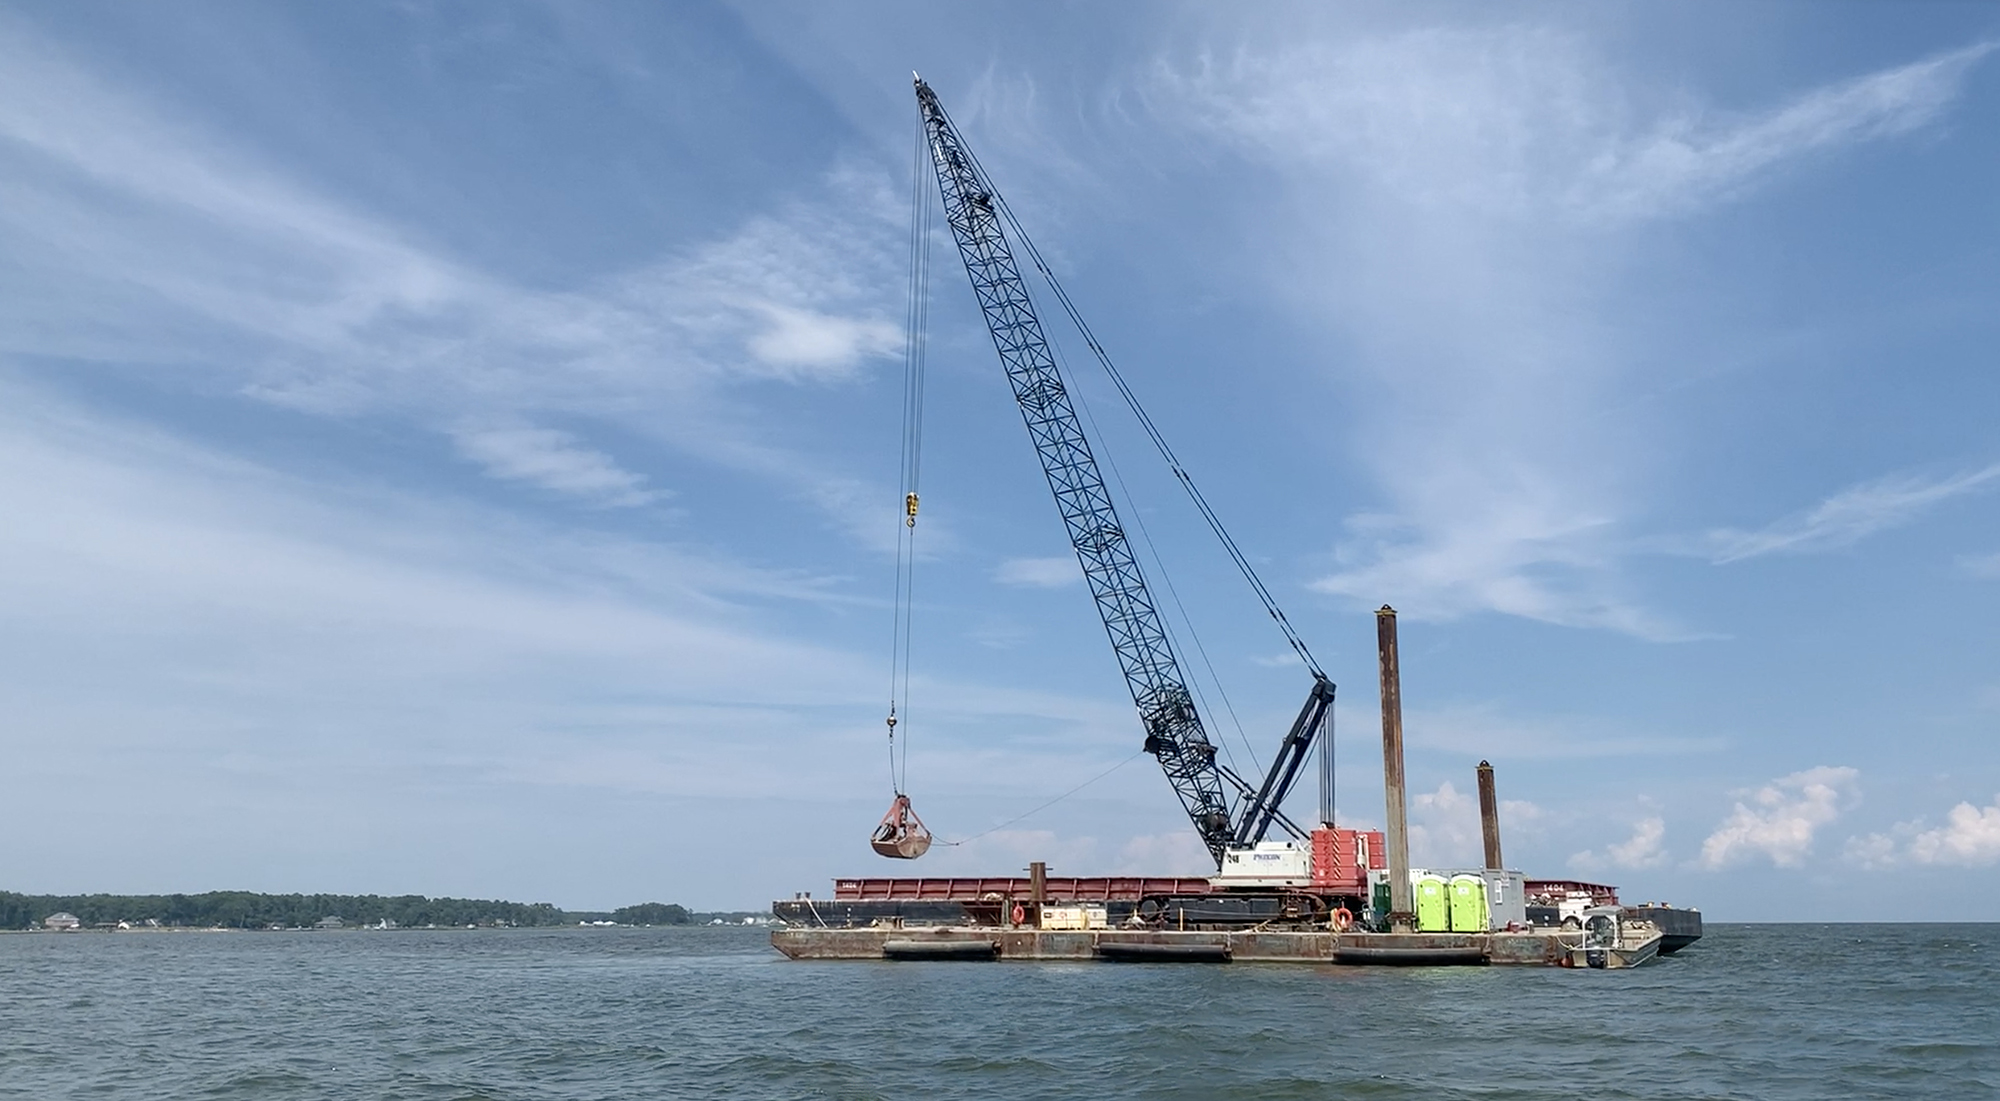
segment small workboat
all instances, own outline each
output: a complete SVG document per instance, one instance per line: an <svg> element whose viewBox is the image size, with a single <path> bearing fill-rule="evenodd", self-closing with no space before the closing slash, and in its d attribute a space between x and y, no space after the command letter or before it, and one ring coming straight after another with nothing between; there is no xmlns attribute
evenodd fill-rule
<svg viewBox="0 0 2000 1101"><path fill-rule="evenodd" d="M1575 937L1576 943L1568 945L1569 955L1564 965L1577 968L1604 969L1625 969L1639 966L1655 958L1659 953L1663 938L1661 930L1654 923L1628 918L1620 906L1599 906L1585 910L1581 916L1581 929L1574 933L1565 934L1565 939Z"/></svg>

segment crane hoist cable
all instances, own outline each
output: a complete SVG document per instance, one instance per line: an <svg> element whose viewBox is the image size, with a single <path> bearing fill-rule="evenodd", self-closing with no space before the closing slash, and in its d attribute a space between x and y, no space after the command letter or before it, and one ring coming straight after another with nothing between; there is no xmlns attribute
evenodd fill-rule
<svg viewBox="0 0 2000 1101"><path fill-rule="evenodd" d="M932 206L927 137L919 119L913 156L913 177L906 316L899 472L901 507L897 531L896 576L889 707L885 722L893 802L871 837L871 845L880 855L907 860L920 856L930 847L932 836L916 816L907 793L907 777L916 541L921 470ZM900 744L896 735L899 723L905 728Z"/></svg>

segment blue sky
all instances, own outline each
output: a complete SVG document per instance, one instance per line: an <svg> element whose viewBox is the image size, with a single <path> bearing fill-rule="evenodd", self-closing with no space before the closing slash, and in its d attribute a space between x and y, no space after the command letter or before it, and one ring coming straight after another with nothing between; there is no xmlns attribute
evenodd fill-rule
<svg viewBox="0 0 2000 1101"><path fill-rule="evenodd" d="M1741 920L1990 914L2000 853L2000 374L1993 370L2000 264L2000 20L1988 5L1364 6L1039 6L750 4L13 4L0 11L0 659L0 800L11 809L0 886L29 891L332 890L500 896L595 908L654 898L743 908L856 873L1007 873L1038 857L1069 873L1200 870L1201 852L1141 737L948 242L935 257L909 792L940 837L978 839L893 869L862 844L890 795L884 754L914 68L929 80L1339 686L1343 818L1381 821L1372 607L1401 609L1416 858L1439 864L1477 859L1472 765L1497 765L1509 862L1538 875L1588 876ZM1209 718L1238 761L1262 767L1307 683L1098 375L1074 378L1228 698ZM1002 823L1123 761L1111 774L1042 813Z"/></svg>

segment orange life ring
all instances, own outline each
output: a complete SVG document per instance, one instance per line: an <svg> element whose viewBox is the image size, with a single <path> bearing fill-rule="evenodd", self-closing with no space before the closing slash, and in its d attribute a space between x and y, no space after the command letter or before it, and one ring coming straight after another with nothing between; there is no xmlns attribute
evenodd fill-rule
<svg viewBox="0 0 2000 1101"><path fill-rule="evenodd" d="M1011 918L1013 924L1019 925L1025 922L1026 913L1025 909L1019 902L1012 907Z"/></svg>
<svg viewBox="0 0 2000 1101"><path fill-rule="evenodd" d="M1333 911L1331 921L1336 932L1347 932L1353 926L1353 914L1343 906Z"/></svg>

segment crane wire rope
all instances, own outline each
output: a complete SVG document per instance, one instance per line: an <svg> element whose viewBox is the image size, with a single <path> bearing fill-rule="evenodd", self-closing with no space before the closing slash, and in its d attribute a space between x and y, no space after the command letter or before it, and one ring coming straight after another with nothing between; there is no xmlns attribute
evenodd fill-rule
<svg viewBox="0 0 2000 1101"><path fill-rule="evenodd" d="M1015 227L1031 259L1128 406L1210 528L1306 667L1318 677L1324 678L1325 674L1271 593L1203 495L1133 391L1092 332L1033 243L1021 229L1002 198L999 203L1010 225Z"/></svg>
<svg viewBox="0 0 2000 1101"><path fill-rule="evenodd" d="M933 222L927 136L919 119L913 156L913 177L905 333L901 442L898 481L904 503L897 538L890 696L887 720L889 765L893 791L899 796L906 794L912 645L917 522L921 465L930 269L930 244ZM895 732L900 721L906 729L899 747Z"/></svg>
<svg viewBox="0 0 2000 1101"><path fill-rule="evenodd" d="M1255 751L1234 709L1225 687L1180 597L1164 559L1158 551L1137 505L1124 480L1101 427L1095 419L1088 397L1073 381L1075 377L1056 339L1050 336L1051 351L1060 371L1072 381L1067 390L1074 398L1093 436L1099 441L1098 449L1137 529L1153 569L1168 591L1184 632L1201 660L1230 720L1252 761L1256 759ZM1198 681L1188 684L1203 709L1212 711ZM1232 769L1237 766L1228 742L1224 740L1218 743Z"/></svg>
<svg viewBox="0 0 2000 1101"><path fill-rule="evenodd" d="M971 148L963 149L978 177L989 182L989 198L1016 236L1069 318L1181 485L1297 655L1317 678L1326 679L1323 671L1275 599L1194 482L1086 322L1012 210L1004 196L990 188L990 177Z"/></svg>
<svg viewBox="0 0 2000 1101"><path fill-rule="evenodd" d="M941 839L935 843L954 847L964 845L1020 822L1064 800L1117 771L1145 754L1143 748L1096 775L1055 797L1015 817L988 828L981 832L962 839L946 841Z"/></svg>

